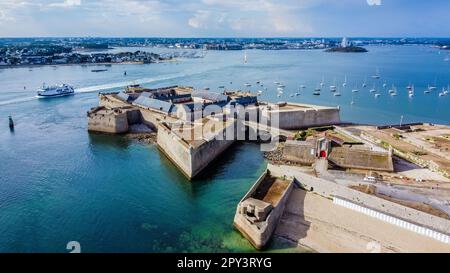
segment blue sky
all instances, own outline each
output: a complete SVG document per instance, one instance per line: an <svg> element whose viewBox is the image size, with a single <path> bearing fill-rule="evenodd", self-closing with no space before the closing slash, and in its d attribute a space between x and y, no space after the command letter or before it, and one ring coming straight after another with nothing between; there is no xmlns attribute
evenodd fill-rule
<svg viewBox="0 0 450 273"><path fill-rule="evenodd" d="M324 37L356 36L363 37L450 37L450 1L446 0L294 0L78 0L0 0L0 37L56 36L155 37Z"/></svg>

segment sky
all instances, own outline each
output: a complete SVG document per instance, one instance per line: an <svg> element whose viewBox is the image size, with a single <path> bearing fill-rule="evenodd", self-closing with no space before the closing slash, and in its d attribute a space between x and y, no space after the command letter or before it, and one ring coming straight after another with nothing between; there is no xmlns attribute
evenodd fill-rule
<svg viewBox="0 0 450 273"><path fill-rule="evenodd" d="M107 37L339 37L343 36L354 37L450 37L450 1L446 0L231 0L0 0L0 37L82 37L86 36Z"/></svg>

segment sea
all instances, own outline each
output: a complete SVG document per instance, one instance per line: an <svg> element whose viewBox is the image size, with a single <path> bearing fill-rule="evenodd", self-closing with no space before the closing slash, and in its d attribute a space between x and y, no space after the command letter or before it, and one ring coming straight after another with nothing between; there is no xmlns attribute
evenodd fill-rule
<svg viewBox="0 0 450 273"><path fill-rule="evenodd" d="M138 83L148 87L179 85L208 88L213 92L224 86L228 89L248 89L253 92L262 91L259 100L275 102L287 101L340 107L342 121L366 124L393 124L413 122L426 122L450 125L450 95L438 96L442 89L450 85L450 53L426 46L368 46L369 53L327 53L321 50L246 50L246 64L243 51L207 51L203 58L189 58L152 64L94 65L72 65L6 68L0 70L0 252L68 252L67 243L74 241L78 242L82 252L254 252L253 248L232 226L233 218L238 202L264 170L267 163L256 143L237 143L195 180L188 181L154 145L145 144L122 136L88 133L86 112L98 104L98 92L118 91L129 84ZM77 89L74 96L42 100L35 97L35 90L44 84L69 83ZM309 251L285 242L274 241L267 251L280 252ZM158 53L187 49L140 48L114 48L112 52L143 50ZM15 122L15 131L10 131L7 120L10 114ZM286 85L283 94L279 95L275 81ZM334 84L342 96L334 96L328 88ZM407 85L414 85L414 97L408 97ZM423 93L430 86L436 86L437 90ZM320 96L313 95L315 88L321 88ZM104 72L93 73L91 69L108 69ZM377 99L370 89L376 89L380 95ZM390 96L389 89L396 90L397 96Z"/></svg>

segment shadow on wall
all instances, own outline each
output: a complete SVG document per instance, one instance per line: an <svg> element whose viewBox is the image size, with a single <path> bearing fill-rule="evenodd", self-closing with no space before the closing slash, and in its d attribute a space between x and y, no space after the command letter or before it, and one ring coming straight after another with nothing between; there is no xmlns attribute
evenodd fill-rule
<svg viewBox="0 0 450 273"><path fill-rule="evenodd" d="M409 170L421 169L421 167L413 163L407 161L396 156L393 156L394 171L396 172L411 171Z"/></svg>
<svg viewBox="0 0 450 273"><path fill-rule="evenodd" d="M284 212L276 229L272 240L268 248L273 250L290 248L298 246L299 241L307 236L307 233L312 223L305 219L304 211L305 199L307 193L305 190L301 189L296 186L291 193L285 208Z"/></svg>
<svg viewBox="0 0 450 273"><path fill-rule="evenodd" d="M124 137L117 137L117 136L105 133L89 132L88 135L90 145L89 145L91 150L96 150L104 148L112 148L127 149L131 145L131 141L128 139Z"/></svg>

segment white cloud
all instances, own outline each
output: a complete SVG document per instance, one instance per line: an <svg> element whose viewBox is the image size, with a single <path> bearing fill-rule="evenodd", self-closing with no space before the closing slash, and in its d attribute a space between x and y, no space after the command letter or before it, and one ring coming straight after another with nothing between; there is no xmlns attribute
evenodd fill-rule
<svg viewBox="0 0 450 273"><path fill-rule="evenodd" d="M67 8L71 7L80 6L82 4L81 1L82 0L66 0L63 2L55 3L51 3L47 6L49 7L62 8Z"/></svg>
<svg viewBox="0 0 450 273"><path fill-rule="evenodd" d="M188 20L188 25L194 28L203 28L207 27L207 23L210 19L211 17L211 13L210 11L200 10L195 13L194 17L193 17Z"/></svg>
<svg viewBox="0 0 450 273"><path fill-rule="evenodd" d="M13 19L3 10L0 10L0 22L9 21Z"/></svg>
<svg viewBox="0 0 450 273"><path fill-rule="evenodd" d="M366 0L368 5L372 6L376 5L377 6L381 5L381 0Z"/></svg>
<svg viewBox="0 0 450 273"><path fill-rule="evenodd" d="M158 20L164 9L164 4L157 0L103 0L98 2L96 8L105 12L103 13L110 16L113 18L117 16L126 17L130 17L133 19L137 19L142 22L153 21Z"/></svg>
<svg viewBox="0 0 450 273"><path fill-rule="evenodd" d="M220 27L231 30L239 31L243 33L270 33L274 35L303 34L311 33L312 29L307 22L306 18L301 16L302 10L312 4L312 0L304 0L300 1L284 0L280 1L270 0L248 0L244 1L238 0L229 0L225 1L215 0L203 0L202 5L188 21L189 26L197 29L201 28L208 29Z"/></svg>
<svg viewBox="0 0 450 273"><path fill-rule="evenodd" d="M219 13L206 10L198 10L194 15L193 17L188 20L188 25L194 28L199 29L213 29L218 28L222 26L226 23L227 19L227 15L223 13Z"/></svg>
<svg viewBox="0 0 450 273"><path fill-rule="evenodd" d="M22 0L1 0L0 3L0 23L10 21L14 21L15 19L15 12L27 6L32 5L32 3L28 1Z"/></svg>

